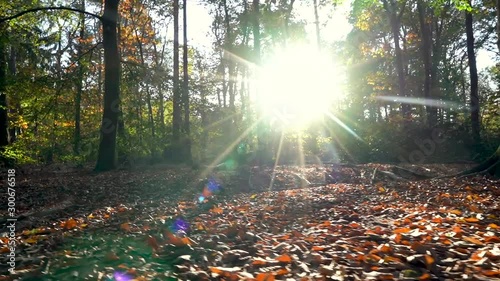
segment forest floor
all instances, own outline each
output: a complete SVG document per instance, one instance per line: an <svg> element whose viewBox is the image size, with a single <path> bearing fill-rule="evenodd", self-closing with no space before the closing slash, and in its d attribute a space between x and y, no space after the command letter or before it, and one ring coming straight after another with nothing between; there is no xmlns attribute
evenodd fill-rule
<svg viewBox="0 0 500 281"><path fill-rule="evenodd" d="M212 174L209 182L199 179L200 172L185 168L161 165L95 174L89 169L78 169L65 166L39 167L24 167L16 172L15 273L0 275L1 280L260 280L500 280L500 181L483 176L435 179L416 181L402 181L372 177L374 170L389 170L389 165L368 164L359 166L339 167L337 184L323 184L325 171L330 173L329 166L279 167L273 187L268 188L271 169L255 169L237 172L220 171ZM0 274L8 272L9 236L7 203L0 211ZM465 165L421 165L412 169L438 176L465 170ZM296 188L297 174L315 184L308 187ZM8 202L5 192L0 195L1 202ZM256 174L249 182L249 173Z"/></svg>

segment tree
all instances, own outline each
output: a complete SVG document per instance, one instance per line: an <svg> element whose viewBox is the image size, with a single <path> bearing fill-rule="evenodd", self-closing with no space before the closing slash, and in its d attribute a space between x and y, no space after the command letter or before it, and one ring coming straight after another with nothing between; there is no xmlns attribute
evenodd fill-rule
<svg viewBox="0 0 500 281"><path fill-rule="evenodd" d="M116 168L116 142L120 103L120 58L118 49L117 26L119 0L107 0L105 3L104 12L102 18L105 73L104 88L105 89L103 115L101 126L101 135L99 147L98 157L95 169L97 171L104 171Z"/></svg>
<svg viewBox="0 0 500 281"><path fill-rule="evenodd" d="M479 113L480 111L478 87L478 77L474 45L475 43L474 39L473 20L472 11L465 11L465 20L467 43L467 55L469 64L470 82L470 112L471 120L472 136L476 145L480 143L480 124ZM469 5L471 5L471 1L469 0Z"/></svg>
<svg viewBox="0 0 500 281"><path fill-rule="evenodd" d="M6 41L7 37L4 28L5 24L0 22L0 152L3 152L4 148L9 144L8 133L8 111L6 91L6 79L7 75L6 66L7 66L6 59Z"/></svg>
<svg viewBox="0 0 500 281"><path fill-rule="evenodd" d="M84 65L82 61L83 51L83 42L85 35L85 16L82 12L80 15L80 31L79 38L80 36L80 41L77 47L78 70L78 74L76 82L75 110L75 116L74 123L75 121L74 140L74 146L73 148L75 155L80 155L81 131L80 125L81 121L81 102L83 90L84 69ZM85 11L85 0L81 0L81 5L80 9Z"/></svg>
<svg viewBox="0 0 500 281"><path fill-rule="evenodd" d="M191 148L190 127L190 112L189 89L189 76L188 69L189 71L188 58L188 50L187 27L187 0L183 0L183 94L184 116L184 152L184 160L188 163L192 162Z"/></svg>
<svg viewBox="0 0 500 281"><path fill-rule="evenodd" d="M399 96L403 97L407 96L406 89L405 75L403 59L403 55L400 44L400 38L401 18L404 12L406 3L405 0L399 9L396 0L382 0L383 6L389 18L395 49L395 60L394 62L398 78ZM407 104L402 104L402 113L405 118L409 118L410 114L410 106Z"/></svg>
<svg viewBox="0 0 500 281"><path fill-rule="evenodd" d="M174 63L173 68L173 114L172 129L172 133L174 148L173 153L174 161L180 161L181 156L179 152L180 152L180 132L182 120L181 95L179 84L179 0L174 0L173 5L174 30L173 51L173 59Z"/></svg>
<svg viewBox="0 0 500 281"><path fill-rule="evenodd" d="M432 20L429 24L427 17L428 13L427 8L422 0L417 1L417 5L420 27L421 37L422 43L421 48L422 56L424 67L424 97L427 99L435 98L431 95L431 91L433 87L432 83L436 77L433 77L432 54ZM432 128L436 125L437 111L434 106L426 106L427 116L427 123L430 128Z"/></svg>

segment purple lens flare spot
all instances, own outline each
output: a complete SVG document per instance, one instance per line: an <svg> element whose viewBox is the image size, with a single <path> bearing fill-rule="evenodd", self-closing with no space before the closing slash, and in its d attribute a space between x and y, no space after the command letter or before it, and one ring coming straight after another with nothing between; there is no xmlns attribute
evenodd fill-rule
<svg viewBox="0 0 500 281"><path fill-rule="evenodd" d="M184 220L180 218L178 218L177 217L171 226L171 229L173 233L178 234L186 234L189 228L189 224Z"/></svg>
<svg viewBox="0 0 500 281"><path fill-rule="evenodd" d="M221 187L221 185L212 177L208 179L208 181L207 186L209 191L213 193L214 192L218 191Z"/></svg>
<svg viewBox="0 0 500 281"><path fill-rule="evenodd" d="M113 276L115 281L130 281L134 278L124 272L119 271L115 271Z"/></svg>

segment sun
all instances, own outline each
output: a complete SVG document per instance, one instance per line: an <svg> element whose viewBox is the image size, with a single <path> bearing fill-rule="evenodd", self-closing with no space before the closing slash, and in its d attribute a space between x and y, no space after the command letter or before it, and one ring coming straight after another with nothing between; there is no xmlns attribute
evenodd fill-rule
<svg viewBox="0 0 500 281"><path fill-rule="evenodd" d="M343 76L339 66L334 65L331 56L320 52L313 46L296 46L276 52L276 55L266 61L260 69L258 81L258 97L259 107L264 115L276 120L281 120L285 125L293 127L302 127L316 121L326 113L335 101L339 101L342 97L342 90Z"/></svg>

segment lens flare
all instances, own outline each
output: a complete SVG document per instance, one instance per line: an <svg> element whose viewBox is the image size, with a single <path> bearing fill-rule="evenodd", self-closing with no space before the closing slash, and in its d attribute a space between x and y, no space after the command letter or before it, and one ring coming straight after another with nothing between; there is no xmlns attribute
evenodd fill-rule
<svg viewBox="0 0 500 281"><path fill-rule="evenodd" d="M113 275L115 281L130 281L134 278L124 272L120 271L115 271Z"/></svg>
<svg viewBox="0 0 500 281"><path fill-rule="evenodd" d="M178 235L183 235L187 233L189 229L189 223L184 220L180 218L178 218L174 220L169 228L170 228L171 232Z"/></svg>

